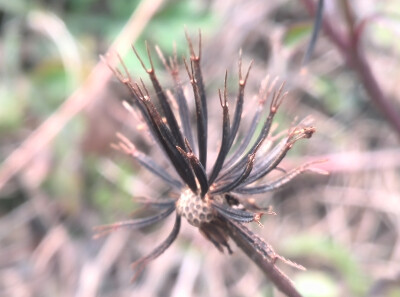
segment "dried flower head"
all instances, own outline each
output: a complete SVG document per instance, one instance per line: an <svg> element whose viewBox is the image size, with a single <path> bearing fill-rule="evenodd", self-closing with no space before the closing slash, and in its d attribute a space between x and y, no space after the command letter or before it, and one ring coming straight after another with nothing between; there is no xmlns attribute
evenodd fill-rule
<svg viewBox="0 0 400 297"><path fill-rule="evenodd" d="M159 209L159 213L149 217L120 222L96 228L100 235L122 227L141 228L157 222L165 218L175 211L176 217L174 227L168 238L149 254L134 263L137 272L141 272L145 265L163 253L172 243L179 233L182 217L199 230L218 250L232 252L228 239L232 238L242 247L244 243L252 247L255 253L272 264L278 259L298 268L304 268L276 254L270 245L247 228L246 224L254 221L260 224L260 219L263 214L272 214L272 210L258 207L250 195L268 192L283 186L302 172L312 170L313 162L284 173L273 181L263 182L264 177L277 168L287 153L298 140L311 137L315 131L314 127L301 124L290 129L283 139L276 141L280 137L273 137L270 132L274 117L286 94L283 90L284 84L275 89L276 80L269 84L264 84L261 89L257 106L247 131L238 137L244 102L244 93L251 66L243 76L241 57L239 61L239 85L232 121L230 117L227 94L227 73L223 90L219 95L222 112L222 135L220 147L214 164L207 169L208 125L207 98L201 68L201 36L199 32L199 47L197 55L192 42L186 33L190 54L190 62L183 60L193 90L196 112L196 122L197 138L193 134L188 104L183 89L176 55L166 60L160 50L156 48L160 58L173 80L174 84L173 93L167 92L160 84L154 69L149 49L147 47L150 66L148 70L134 48L134 52L148 74L157 98L152 98L143 80L134 83L121 58L122 71L112 68L115 75L130 91L131 97L125 105L138 111L154 140L160 147L181 179L176 179L154 160L138 150L126 137L118 134L119 139L118 148L133 157L136 161L170 186L172 195L167 199L147 199L142 201ZM264 112L264 107L270 96L270 103L265 120L258 135L256 131ZM266 139L269 145L274 144L270 150L265 148ZM172 103L177 104L177 111L172 108Z"/></svg>

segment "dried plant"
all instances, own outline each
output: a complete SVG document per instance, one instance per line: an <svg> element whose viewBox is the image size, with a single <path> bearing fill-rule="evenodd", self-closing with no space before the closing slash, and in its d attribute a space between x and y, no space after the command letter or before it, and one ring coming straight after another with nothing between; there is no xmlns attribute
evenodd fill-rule
<svg viewBox="0 0 400 297"><path fill-rule="evenodd" d="M96 227L98 237L123 227L142 228L164 219L175 211L176 217L174 227L168 238L150 253L133 264L137 275L149 262L162 254L173 242L179 233L182 217L199 230L218 250L232 252L229 242L229 238L233 239L241 249L255 261L280 290L290 296L300 296L291 282L276 266L275 261L280 260L299 269L303 267L275 253L272 247L248 228L246 224L254 221L261 225L260 219L263 214L272 214L271 209L264 209L258 206L250 195L264 193L280 188L305 171L318 171L309 163L288 172L284 171L278 178L268 182L261 182L272 170L280 169L279 165L287 153L298 140L311 137L315 131L314 127L301 124L288 130L286 137L272 136L271 129L274 117L286 94L283 90L284 84L275 89L276 80L268 85L268 78L262 86L259 95L258 105L248 128L243 137L238 136L243 109L245 89L251 66L243 76L241 57L239 61L239 88L232 121L228 107L227 84L227 73L223 90L219 95L222 112L222 137L219 151L212 167L207 171L208 125L207 100L201 68L201 36L199 32L199 49L196 55L191 38L186 34L190 52L190 64L184 59L185 67L192 86L195 103L197 138L193 135L188 104L183 89L176 55L166 60L160 50L156 48L160 58L174 81L173 94L161 86L155 72L149 48L147 48L151 68L147 69L143 61L134 48L132 48L149 76L158 101L151 97L149 91L141 79L139 83L133 81L123 61L119 57L123 71L111 68L115 75L129 89L131 97L125 104L126 108L138 110L141 118L146 124L150 134L163 151L180 178L176 179L154 160L136 149L129 139L118 133L119 143L114 146L133 157L136 161L170 186L170 197L165 199L145 199L140 201L159 209L159 213L153 216L114 223L114 224ZM264 122L260 123L266 102L271 96L269 110ZM256 133L258 125L262 128L260 134ZM173 102L177 107L178 111L174 113Z"/></svg>

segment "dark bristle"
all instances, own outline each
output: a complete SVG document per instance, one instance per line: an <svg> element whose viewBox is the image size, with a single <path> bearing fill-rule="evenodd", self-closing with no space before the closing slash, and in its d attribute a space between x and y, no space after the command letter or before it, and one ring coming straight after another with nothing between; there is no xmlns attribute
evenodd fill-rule
<svg viewBox="0 0 400 297"><path fill-rule="evenodd" d="M236 193L245 194L258 194L263 193L281 188L303 172L307 171L315 162L311 162L313 163L308 163L303 165L288 172L278 178L275 179L267 184L254 186L252 187L243 187L236 189L235 190Z"/></svg>
<svg viewBox="0 0 400 297"><path fill-rule="evenodd" d="M173 205L176 203L176 200L170 198L158 199L154 199L146 197L139 197L135 196L134 199L134 201L142 204L147 207L148 206L152 208L161 209L163 209Z"/></svg>
<svg viewBox="0 0 400 297"><path fill-rule="evenodd" d="M271 245L266 242L261 238L254 233L249 229L242 223L231 220L227 220L228 226L234 230L234 232L247 242L261 255L267 260L274 263L276 260L276 254Z"/></svg>
<svg viewBox="0 0 400 297"><path fill-rule="evenodd" d="M232 131L229 142L229 146L231 147L233 143L239 129L241 119L243 110L244 97L244 93L247 81L250 71L253 62L251 62L249 66L244 80L243 81L242 74L242 57L240 52L239 63L239 88L234 115L232 126Z"/></svg>
<svg viewBox="0 0 400 297"><path fill-rule="evenodd" d="M153 159L140 152L136 151L131 153L131 156L138 161L141 165L147 169L155 175L159 177L167 183L175 188L179 188L178 189L182 187L182 183L179 181L171 177L171 175L164 170L165 169L153 161Z"/></svg>
<svg viewBox="0 0 400 297"><path fill-rule="evenodd" d="M270 112L263 125L262 130L260 134L255 142L249 150L248 155L254 153L257 149L258 146L259 148L269 134L274 117L285 95L284 93L281 97L281 93L283 88L283 83L278 91L274 95L271 102ZM228 172L236 171L244 166L247 161L247 156L244 156L239 160L230 168Z"/></svg>
<svg viewBox="0 0 400 297"><path fill-rule="evenodd" d="M208 190L208 185L206 173L203 167L195 155L191 152L187 152L183 149L178 146L177 147L178 150L184 158L188 161L198 181L199 181L201 192L200 194L202 198L204 197Z"/></svg>
<svg viewBox="0 0 400 297"><path fill-rule="evenodd" d="M168 208L161 212L155 215L148 217L137 219L123 221L114 223L109 225L105 225L99 226L94 228L97 233L94 237L97 238L105 235L113 231L123 228L127 228L136 229L143 228L156 223L164 219L170 215L175 209L175 206L173 202Z"/></svg>
<svg viewBox="0 0 400 297"><path fill-rule="evenodd" d="M132 283L134 281L143 270L148 263L158 257L167 250L177 237L179 233L181 224L181 218L177 213L174 226L171 232L167 238L148 255L138 260L132 264L132 266L135 270L135 274L132 279Z"/></svg>
<svg viewBox="0 0 400 297"><path fill-rule="evenodd" d="M222 168L225 159L229 151L230 127L229 111L227 102L226 83L226 78L225 76L224 99L222 100L221 96L221 92L219 92L220 102L221 100L221 105L223 109L223 115L222 136L222 140L219 152L208 181L210 185L214 182L219 173Z"/></svg>
<svg viewBox="0 0 400 297"><path fill-rule="evenodd" d="M170 57L169 66L160 49L156 46L156 50L161 60L165 67L172 77L174 82L174 88L176 100L178 104L179 110L179 114L184 134L184 137L188 139L190 144L193 146L194 144L192 131L190 121L190 114L186 98L183 89L181 80L179 74L176 50L174 54L174 58Z"/></svg>
<svg viewBox="0 0 400 297"><path fill-rule="evenodd" d="M228 160L224 165L224 173L219 176L217 180L221 179L227 175L229 173L231 165L236 164L234 163L238 162L240 156L244 153L250 142L256 130L257 126L258 123L262 113L262 107L263 106L259 105L255 114L252 120L249 128L246 132L243 139L240 142L238 146Z"/></svg>
<svg viewBox="0 0 400 297"><path fill-rule="evenodd" d="M252 174L246 181L243 185L249 184L260 179L274 169L278 165L280 161L286 153L289 147L288 144L288 139L285 139L280 142L271 150L268 153L257 165L255 169L253 170Z"/></svg>
<svg viewBox="0 0 400 297"><path fill-rule="evenodd" d="M179 145L175 141L169 129L163 121L160 115L151 101L148 97L143 96L142 90L140 92L142 97L140 98L145 105L151 117L153 128L157 132L160 142L170 159L172 164L180 176L192 190L192 191L197 192L197 187L195 179L189 165L175 147Z"/></svg>
<svg viewBox="0 0 400 297"><path fill-rule="evenodd" d="M207 158L207 150L208 128L208 114L207 109L206 94L202 75L200 63L201 55L201 35L199 32L199 55L195 54L192 42L186 31L186 36L190 51L191 57L191 74L189 74L189 70L185 61L186 68L190 78L193 89L196 105L197 127L199 153L199 157L200 161L204 168L206 168Z"/></svg>
<svg viewBox="0 0 400 297"><path fill-rule="evenodd" d="M228 205L221 204L213 202L212 205L217 211L220 214L225 217L225 218L234 220L240 222L246 222L246 223L254 221L257 215L257 214L243 210L233 208Z"/></svg>
<svg viewBox="0 0 400 297"><path fill-rule="evenodd" d="M255 158L255 154L249 154L245 169L233 180L229 182L225 183L227 184L217 185L216 188L210 193L214 194L228 192L233 190L241 184L248 177L251 172L253 168Z"/></svg>
<svg viewBox="0 0 400 297"><path fill-rule="evenodd" d="M223 225L221 227L221 223L220 219L219 219L214 222L210 223L205 223L201 225L199 229L201 233L202 234L211 242L212 242L217 249L221 252L223 252L223 246L227 249L229 254L232 254L232 251L228 243L229 238Z"/></svg>
<svg viewBox="0 0 400 297"><path fill-rule="evenodd" d="M182 135L176 119L174 114L168 101L164 90L160 84L155 72L151 55L150 50L146 42L146 47L151 68L146 70L151 81L156 95L161 106L162 112L165 116L167 120L168 125L172 134L179 146L183 146L184 144ZM136 52L136 54L139 59L139 56Z"/></svg>

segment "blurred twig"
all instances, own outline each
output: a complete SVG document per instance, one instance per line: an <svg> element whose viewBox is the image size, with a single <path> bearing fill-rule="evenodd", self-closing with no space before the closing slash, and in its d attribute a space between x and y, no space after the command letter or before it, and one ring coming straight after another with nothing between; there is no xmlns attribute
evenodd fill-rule
<svg viewBox="0 0 400 297"><path fill-rule="evenodd" d="M84 297L98 296L98 292L108 273L122 250L128 242L129 234L127 231L123 230L118 232L114 232L106 241L102 248L95 259L84 266L79 277L79 284L75 297Z"/></svg>
<svg viewBox="0 0 400 297"><path fill-rule="evenodd" d="M341 3L342 11L345 18L348 32L340 32L330 19L324 16L323 21L323 28L326 34L339 50L349 66L355 71L364 87L370 98L378 107L400 137L400 112L390 101L384 93L374 75L360 45L360 35L362 31L359 26L364 26L363 21L358 26L355 21L354 14L347 0L342 0ZM313 0L301 0L304 5L310 14L314 15L316 12L316 6Z"/></svg>
<svg viewBox="0 0 400 297"><path fill-rule="evenodd" d="M310 162L318 160L326 160L326 162L319 164L318 168L325 170L331 173L346 172L344 173L356 172L360 172L368 170L381 170L399 168L400 166L400 149L380 149L382 150L368 151L351 151L321 155L305 158L294 158L288 159L288 166L292 164L289 163L298 164L305 161Z"/></svg>
<svg viewBox="0 0 400 297"><path fill-rule="evenodd" d="M99 62L95 67L86 81L79 90L74 93L44 122L23 141L21 145L10 154L3 163L0 168L0 189L15 175L27 165L32 158L52 141L52 140L73 117L98 98L101 97L101 93L112 76L112 73L104 63ZM143 0L139 5L125 26L107 52L112 53L118 52L122 55L130 48L130 44L134 42L139 36L147 24L162 5L163 0L147 1ZM118 62L110 60L109 62L113 65Z"/></svg>

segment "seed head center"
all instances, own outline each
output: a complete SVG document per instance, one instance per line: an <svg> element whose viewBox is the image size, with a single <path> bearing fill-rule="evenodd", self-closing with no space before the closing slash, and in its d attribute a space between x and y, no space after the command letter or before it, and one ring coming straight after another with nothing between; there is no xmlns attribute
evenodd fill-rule
<svg viewBox="0 0 400 297"><path fill-rule="evenodd" d="M180 198L177 202L177 211L181 216L185 217L190 224L198 228L202 223L207 223L212 221L213 217L213 212L211 206L209 202L209 197L206 195L203 200L199 195L194 193L189 189L185 189L181 194Z"/></svg>

